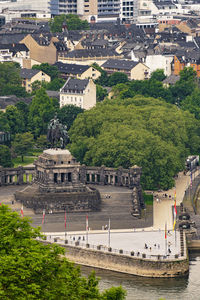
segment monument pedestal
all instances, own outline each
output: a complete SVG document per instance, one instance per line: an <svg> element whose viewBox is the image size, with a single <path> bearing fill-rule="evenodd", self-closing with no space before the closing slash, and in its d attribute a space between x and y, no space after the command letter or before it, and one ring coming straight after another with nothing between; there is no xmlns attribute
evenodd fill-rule
<svg viewBox="0 0 200 300"><path fill-rule="evenodd" d="M15 199L22 202L24 206L34 209L35 213L41 213L44 209L48 212L64 212L66 209L68 212L85 211L91 211L98 210L100 206L100 193L95 189L86 187L86 185L80 182L79 173L80 175L80 165L67 149L48 149L43 152L34 163L35 165L35 174L34 185L30 186L19 192L15 192Z"/></svg>

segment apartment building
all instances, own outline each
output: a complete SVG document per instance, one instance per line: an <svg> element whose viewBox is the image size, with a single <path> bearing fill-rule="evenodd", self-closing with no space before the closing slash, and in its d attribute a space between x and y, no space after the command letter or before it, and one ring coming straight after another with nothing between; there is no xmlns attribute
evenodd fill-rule
<svg viewBox="0 0 200 300"><path fill-rule="evenodd" d="M27 10L40 10L53 16L63 14L77 14L81 17L89 22L114 21L119 18L123 21L131 19L136 18L137 14L138 0L130 1L132 0L43 0L42 3L38 0L16 0L14 3L13 0L8 1L4 2L0 2L0 13L2 9Z"/></svg>

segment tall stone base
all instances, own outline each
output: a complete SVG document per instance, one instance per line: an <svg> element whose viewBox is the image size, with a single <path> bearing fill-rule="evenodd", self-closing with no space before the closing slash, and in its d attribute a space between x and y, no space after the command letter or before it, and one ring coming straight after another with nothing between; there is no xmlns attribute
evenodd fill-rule
<svg viewBox="0 0 200 300"><path fill-rule="evenodd" d="M27 186L23 191L19 191L15 193L15 199L21 202L25 207L33 209L35 213L42 213L45 208L46 213L60 213L65 211L70 212L83 212L96 211L100 209L100 204L101 200L99 191L93 188L89 188L87 187L83 190L79 192L61 192L57 193L53 192L46 193L40 191L38 185Z"/></svg>

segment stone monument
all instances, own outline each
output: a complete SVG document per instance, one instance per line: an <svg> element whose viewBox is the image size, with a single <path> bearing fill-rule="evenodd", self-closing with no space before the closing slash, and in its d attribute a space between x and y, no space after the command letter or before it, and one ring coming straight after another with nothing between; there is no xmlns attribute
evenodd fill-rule
<svg viewBox="0 0 200 300"><path fill-rule="evenodd" d="M15 193L15 199L22 202L24 206L34 209L35 213L41 213L44 209L48 212L64 212L65 210L69 212L84 211L94 211L100 209L100 193L96 189L88 187L84 183L80 181L80 170L81 166L65 147L68 140L67 128L61 124L56 115L49 123L47 136L52 148L43 151L43 152L34 163L35 167L35 175L33 183L31 186L27 186L24 190ZM61 148L55 148L60 143Z"/></svg>

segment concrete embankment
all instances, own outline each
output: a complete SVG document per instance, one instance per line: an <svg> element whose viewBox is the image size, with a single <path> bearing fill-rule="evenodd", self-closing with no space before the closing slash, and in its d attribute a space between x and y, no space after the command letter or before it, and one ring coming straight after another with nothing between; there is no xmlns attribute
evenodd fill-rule
<svg viewBox="0 0 200 300"><path fill-rule="evenodd" d="M175 259L167 259L163 260L159 259L154 260L143 258L135 256L129 256L121 254L100 251L92 249L85 249L78 246L64 245L59 245L65 248L66 252L65 257L77 264L88 266L93 268L97 268L128 274L146 277L155 277L159 278L182 277L187 275L189 271L189 262L188 258L184 257Z"/></svg>
<svg viewBox="0 0 200 300"><path fill-rule="evenodd" d="M129 274L147 277L180 277L188 274L189 268L189 264L188 259L166 260L155 260L144 259L135 257L129 257L125 255L109 253L107 253L91 249L85 249L78 247L74 247L65 245L66 253L66 257L76 263L96 268L106 269L109 270Z"/></svg>

